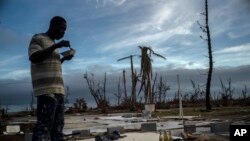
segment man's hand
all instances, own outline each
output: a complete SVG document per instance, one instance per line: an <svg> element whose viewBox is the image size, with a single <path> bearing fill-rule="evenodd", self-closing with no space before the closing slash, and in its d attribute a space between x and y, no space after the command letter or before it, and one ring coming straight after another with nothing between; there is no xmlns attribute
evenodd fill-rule
<svg viewBox="0 0 250 141"><path fill-rule="evenodd" d="M65 60L70 60L75 56L72 55L67 56L63 57Z"/></svg>
<svg viewBox="0 0 250 141"><path fill-rule="evenodd" d="M32 63L37 63L42 61L48 57L55 49L65 47L70 47L70 42L66 40L63 40L55 44L50 47L43 50L40 50L34 53L29 57L31 58L29 58ZM69 58L65 58L68 60L69 60L73 57L67 57Z"/></svg>
<svg viewBox="0 0 250 141"><path fill-rule="evenodd" d="M59 42L54 45L58 48L65 47L70 47L70 42L66 40L63 40Z"/></svg>
<svg viewBox="0 0 250 141"><path fill-rule="evenodd" d="M66 56L61 59L61 63L62 63L66 60L70 60L75 56L71 55L68 55L70 56Z"/></svg>

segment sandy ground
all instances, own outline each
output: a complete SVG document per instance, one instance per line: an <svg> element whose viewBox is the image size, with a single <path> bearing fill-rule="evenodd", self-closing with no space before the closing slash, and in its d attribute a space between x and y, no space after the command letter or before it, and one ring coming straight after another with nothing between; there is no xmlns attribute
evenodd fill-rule
<svg viewBox="0 0 250 141"><path fill-rule="evenodd" d="M146 141L144 140L151 141L158 141L159 139L159 133L151 132L148 132L144 133L126 133L122 135L124 135L127 137L121 138L120 137L119 141ZM93 138L91 139L77 140L80 141L95 141L95 139Z"/></svg>
<svg viewBox="0 0 250 141"><path fill-rule="evenodd" d="M140 133L136 132L132 132L130 133L126 133L121 135L126 136L122 138L120 138L116 141L120 140L118 141L159 141L159 133L155 132L148 132ZM197 135L197 140L195 141L227 141L230 139L227 139L212 135ZM89 139L76 140L79 141L95 141L95 139L93 138ZM177 136L172 136L173 139L182 139L181 137Z"/></svg>

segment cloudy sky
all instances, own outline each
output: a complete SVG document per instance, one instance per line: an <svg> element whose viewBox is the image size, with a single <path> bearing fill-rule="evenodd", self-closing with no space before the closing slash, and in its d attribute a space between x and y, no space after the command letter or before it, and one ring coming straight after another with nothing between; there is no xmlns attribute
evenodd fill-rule
<svg viewBox="0 0 250 141"><path fill-rule="evenodd" d="M107 72L109 84L110 93L114 93L118 78L120 76L123 69L129 69L129 60L117 62L117 59L130 55L140 53L138 46L141 45L151 46L154 51L166 57L167 61L153 56L153 62L154 72L158 71L161 75L165 76L165 80L172 84L172 88L175 89L176 75L179 74L183 84L181 85L191 87L189 79L195 79L199 83L204 84L206 80L206 76L202 75L206 70L208 66L207 51L207 43L199 37L204 35L197 24L197 21L204 25L204 16L199 13L204 12L204 0L76 0L72 1L66 0L56 0L52 1L48 0L39 1L23 0L0 0L0 67L0 98L2 103L7 104L16 102L18 98L29 97L30 93L32 89L30 81L30 64L27 51L30 40L33 35L37 33L46 32L48 28L50 19L54 16L62 16L67 20L68 26L64 39L70 41L72 48L76 49L76 54L72 61L63 63L63 72L66 85L70 86L72 92L73 98L82 96L88 99L89 93L85 82L83 78L83 73L88 72L95 74L95 78L103 79L104 72ZM247 85L249 86L250 59L250 2L247 0L209 0L209 19L214 57L214 85L216 86L221 78L226 81L227 79L232 78L233 84L240 89ZM134 58L135 65L139 70L139 58Z"/></svg>

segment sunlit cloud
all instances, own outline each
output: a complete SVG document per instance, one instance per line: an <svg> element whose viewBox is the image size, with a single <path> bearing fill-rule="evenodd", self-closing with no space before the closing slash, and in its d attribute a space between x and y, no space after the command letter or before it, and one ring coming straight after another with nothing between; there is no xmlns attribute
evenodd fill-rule
<svg viewBox="0 0 250 141"><path fill-rule="evenodd" d="M3 75L0 75L0 79L4 79L19 80L25 78L30 77L30 70L28 69L21 69L17 70L12 70L8 72Z"/></svg>
<svg viewBox="0 0 250 141"><path fill-rule="evenodd" d="M154 27L158 28L156 29L162 30L162 28L163 24L164 24L173 16L174 8L172 5L172 4L167 3L163 6L158 10L157 10L153 16L151 21L152 21L153 28Z"/></svg>
<svg viewBox="0 0 250 141"><path fill-rule="evenodd" d="M239 46L228 47L214 52L219 54L226 53L245 53L249 54L250 48L250 43L246 43L248 44L237 45Z"/></svg>
<svg viewBox="0 0 250 141"><path fill-rule="evenodd" d="M18 56L8 57L6 58L1 60L0 63L0 67L4 68L5 67L6 67L11 64L11 63L16 62L21 59L24 58L24 55L16 55Z"/></svg>
<svg viewBox="0 0 250 141"><path fill-rule="evenodd" d="M126 0L96 0L96 8L99 8L104 7L108 4L112 4L116 6L119 6L126 2Z"/></svg>

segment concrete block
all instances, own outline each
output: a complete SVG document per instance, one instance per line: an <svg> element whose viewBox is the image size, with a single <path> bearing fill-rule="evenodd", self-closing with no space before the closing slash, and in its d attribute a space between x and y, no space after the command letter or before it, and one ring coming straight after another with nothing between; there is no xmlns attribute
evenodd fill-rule
<svg viewBox="0 0 250 141"><path fill-rule="evenodd" d="M32 135L34 134L30 133L25 133L25 141L32 141Z"/></svg>
<svg viewBox="0 0 250 141"><path fill-rule="evenodd" d="M7 125L6 128L6 132L9 133L19 133L20 131L20 125Z"/></svg>
<svg viewBox="0 0 250 141"><path fill-rule="evenodd" d="M78 134L76 136L82 137L86 137L90 136L90 130L75 130L71 132L73 133L71 134Z"/></svg>
<svg viewBox="0 0 250 141"><path fill-rule="evenodd" d="M184 132L191 133L197 132L196 131L196 125L194 124L187 124L189 125L184 125Z"/></svg>
<svg viewBox="0 0 250 141"><path fill-rule="evenodd" d="M212 133L227 132L229 131L230 127L230 122L214 122L216 123L212 123L210 124L211 130Z"/></svg>
<svg viewBox="0 0 250 141"><path fill-rule="evenodd" d="M157 127L156 123L142 123L141 126L141 130L144 131L157 131Z"/></svg>
<svg viewBox="0 0 250 141"><path fill-rule="evenodd" d="M109 134L113 132L114 131L118 131L122 134L123 133L125 133L125 131L124 127L120 126L115 126L117 127L108 127L107 130L108 135Z"/></svg>
<svg viewBox="0 0 250 141"><path fill-rule="evenodd" d="M134 116L131 114L125 114L121 116L124 118L132 118Z"/></svg>

